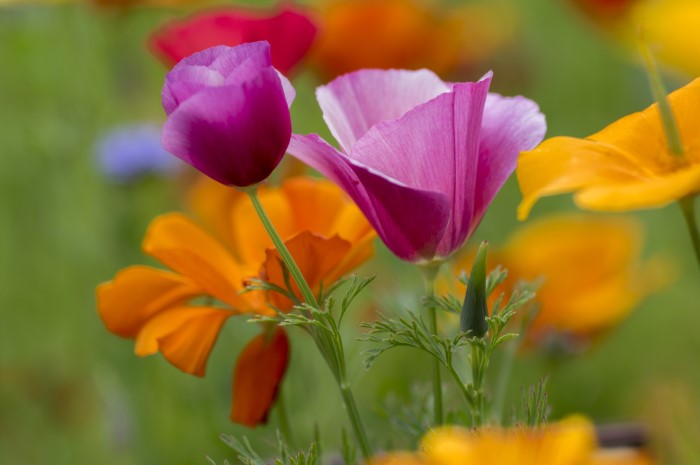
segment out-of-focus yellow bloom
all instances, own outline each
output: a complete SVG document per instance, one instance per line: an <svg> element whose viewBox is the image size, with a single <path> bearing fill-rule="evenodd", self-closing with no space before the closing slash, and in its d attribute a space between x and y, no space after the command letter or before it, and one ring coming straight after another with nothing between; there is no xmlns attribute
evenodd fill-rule
<svg viewBox="0 0 700 465"><path fill-rule="evenodd" d="M700 75L700 2L696 0L647 0L638 2L632 10L628 27L630 31L629 38L632 43L638 36L638 31L641 26L644 31L644 40L648 42L655 54L661 62L679 71L684 72L693 77Z"/></svg>
<svg viewBox="0 0 700 465"><path fill-rule="evenodd" d="M451 426L437 428L426 435L423 439L420 452L412 454L406 452L392 453L378 457L369 462L370 465L622 465L650 465L654 463L644 452L631 450L617 451L606 451L598 449L594 427L589 421L582 417L573 416L539 429L518 427L507 429L494 428L477 431Z"/></svg>
<svg viewBox="0 0 700 465"><path fill-rule="evenodd" d="M135 351L140 357L159 352L173 365L190 374L204 376L209 355L224 324L230 317L241 314L275 315L269 303L284 311L292 310L293 301L281 295L259 291L242 293L249 278L262 278L282 288L287 287L278 254L244 193L222 187L209 179L198 186L192 202L204 220L218 237L214 237L184 215L177 213L163 215L152 221L143 243L143 250L173 271L143 266L131 266L118 273L113 280L100 285L97 290L98 311L109 332L136 341ZM375 233L359 210L339 188L329 182L307 178L288 179L280 188L261 187L258 196L314 293L326 289L342 276L369 259L373 251L372 243ZM251 341L239 356L234 375L232 420L250 426L264 422L276 395L287 364L289 347L285 331L281 328L264 327L262 333ZM192 301L200 297L208 297L206 302L196 306ZM294 288L298 300L302 294Z"/></svg>
<svg viewBox="0 0 700 465"><path fill-rule="evenodd" d="M657 103L643 111L626 116L599 132L584 139L568 137L555 137L547 140L533 150L521 153L516 175L524 198L518 209L518 218L524 221L537 200L544 196L574 192L574 201L580 208L601 211L618 211L660 207L669 203L700 192L700 133L697 129L697 122L700 117L700 78L669 95L668 99L677 122L683 146L683 156L678 156L669 151Z"/></svg>
<svg viewBox="0 0 700 465"><path fill-rule="evenodd" d="M363 68L388 68L410 69L427 68L443 75L461 65L468 65L490 56L511 37L514 23L512 12L508 9L471 5L445 10L440 9L420 0L328 0L320 8L320 23L321 29L312 58L318 70L328 79Z"/></svg>
<svg viewBox="0 0 700 465"><path fill-rule="evenodd" d="M648 42L658 59L666 66L694 77L700 75L700 3L696 0L572 0L577 6L614 38L636 53L640 30L644 29L644 40Z"/></svg>
<svg viewBox="0 0 700 465"><path fill-rule="evenodd" d="M539 310L529 329L528 341L546 340L549 335L562 334L585 340L615 326L646 296L664 283L668 266L656 259L642 265L639 258L642 243L639 225L632 219L571 214L546 218L525 226L515 233L501 249L493 248L489 256L490 269L499 264L508 270L508 278L491 296L490 307L502 292L507 299L518 282L541 282L536 298ZM473 257L473 251L457 259L453 266L454 272L469 271Z"/></svg>

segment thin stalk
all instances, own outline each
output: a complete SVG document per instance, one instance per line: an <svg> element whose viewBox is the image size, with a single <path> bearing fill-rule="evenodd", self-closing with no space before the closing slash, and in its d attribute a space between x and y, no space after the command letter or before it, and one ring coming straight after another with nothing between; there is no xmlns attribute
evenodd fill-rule
<svg viewBox="0 0 700 465"><path fill-rule="evenodd" d="M434 427L443 424L443 403L441 373L441 365L439 360L433 358L433 374L432 378L434 402ZM431 300L434 296L434 284L440 265L429 265L420 268L423 274L426 290L427 297ZM437 336L437 316L435 307L431 303L428 307L428 317L431 333Z"/></svg>
<svg viewBox="0 0 700 465"><path fill-rule="evenodd" d="M296 447L295 443L290 425L286 407L285 397L282 389L280 389L278 393L276 411L278 419L278 425L282 434L288 445L293 451Z"/></svg>
<svg viewBox="0 0 700 465"><path fill-rule="evenodd" d="M460 391L464 397L467 404L471 410L474 406L472 397L470 396L468 391L464 383L457 372L452 365L448 370L455 380L457 385L460 387Z"/></svg>
<svg viewBox="0 0 700 465"><path fill-rule="evenodd" d="M663 127L666 137L669 150L675 155L682 156L684 152L679 130L667 97L667 91L664 85L660 72L649 47L643 37L643 31L640 33L639 46L645 65L652 93L658 105L659 112Z"/></svg>
<svg viewBox="0 0 700 465"><path fill-rule="evenodd" d="M694 197L687 196L679 200L679 204L688 228L698 264L700 265L700 234L698 228L694 205Z"/></svg>
<svg viewBox="0 0 700 465"><path fill-rule="evenodd" d="M297 265L283 241L279 235L259 200L257 193L257 186L244 190L249 196L254 207L262 223L276 248L279 252L281 257L298 286L306 303L316 308L319 308L318 303L306 280Z"/></svg>
<svg viewBox="0 0 700 465"><path fill-rule="evenodd" d="M483 377L484 373L482 359L483 355L480 348L475 343L472 347L472 360L471 360L474 391L475 393L475 398L473 404L472 414L475 427L480 427L483 423L484 413L485 409L483 391Z"/></svg>
<svg viewBox="0 0 700 465"><path fill-rule="evenodd" d="M345 379L341 379L339 385L345 408L350 420L353 431L358 441L363 457L367 461L371 458L372 452L356 404L355 400L349 385Z"/></svg>

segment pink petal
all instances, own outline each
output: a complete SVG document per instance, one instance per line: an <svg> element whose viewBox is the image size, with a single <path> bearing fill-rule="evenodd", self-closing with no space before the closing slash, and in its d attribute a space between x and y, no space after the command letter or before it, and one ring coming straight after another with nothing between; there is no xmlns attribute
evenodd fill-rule
<svg viewBox="0 0 700 465"><path fill-rule="evenodd" d="M317 88L317 99L322 109L324 118L333 135L344 150L349 153L354 143L359 139L373 126L381 121L398 118L417 105L425 102L450 89L433 72L426 70L413 71L397 70L361 70L337 78L327 85Z"/></svg>
<svg viewBox="0 0 700 465"><path fill-rule="evenodd" d="M496 94L489 94L486 103L482 125L479 155L479 170L477 178L477 185L475 190L476 202L481 208L474 213L478 222L484 214L486 209L516 167L518 156L521 151L531 150L543 140L547 129L545 117L540 111L536 103L524 97L506 97Z"/></svg>
<svg viewBox="0 0 700 465"><path fill-rule="evenodd" d="M442 94L429 101L414 108L399 118L377 124L355 143L349 158L355 161L415 189L442 194L450 203L452 221L443 236L439 236L440 245L436 251L438 256L446 257L463 243L471 231L472 213L475 209L474 186L476 185L479 137L483 110L490 81L490 74L483 81L455 85L452 92Z"/></svg>

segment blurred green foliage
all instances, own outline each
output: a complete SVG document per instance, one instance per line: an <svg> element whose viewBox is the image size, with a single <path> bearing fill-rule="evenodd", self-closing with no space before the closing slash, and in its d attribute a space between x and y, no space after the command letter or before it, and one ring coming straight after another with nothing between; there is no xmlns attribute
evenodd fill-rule
<svg viewBox="0 0 700 465"><path fill-rule="evenodd" d="M206 454L218 461L233 455L218 439L219 433L249 436L262 447L275 442L274 424L251 431L228 423L230 379L235 356L252 332L242 317L229 322L212 355L207 376L201 380L179 372L158 356L136 359L132 344L106 332L95 310L94 287L125 265L147 261L138 250L141 236L152 216L179 207L178 182L152 178L131 186L115 186L99 174L94 156L95 140L113 125L138 121L163 121L159 92L165 70L143 47L149 30L177 12L145 8L130 12L100 11L87 5L5 6L0 13L0 464L204 464ZM587 413L600 422L650 418L664 401L656 387L679 382L697 399L700 383L696 360L700 345L697 334L700 273L689 252L690 245L678 208L672 207L636 214L647 227L647 254L665 253L677 263L679 278L670 288L648 299L620 328L582 356L558 362L526 354L517 361L509 399L517 403L521 390L551 371L550 396L554 418L573 411ZM495 92L526 95L539 103L549 122L549 135L586 136L618 118L652 103L644 75L633 56L627 58L564 2L553 0L512 0L520 22L515 44L493 59ZM283 388L299 445L311 441L315 423L321 429L325 452L340 446L344 414L329 373L305 334L293 333L292 364ZM428 359L400 350L378 361L369 373L363 372L361 349L349 330L351 376L371 434L383 447L408 445L392 437L391 421L379 414L381 401L391 394L410 399L413 381L428 382ZM365 273L380 273L372 287L377 300L354 306L358 321L378 308L384 311L417 306L419 273L400 263L382 249ZM502 241L517 225L514 212L520 196L512 179L494 204L472 241ZM318 81L306 71L295 80L299 93L293 109L296 131L326 133L312 92ZM573 208L569 198L543 200L535 209L534 216ZM487 69L472 69L463 79L475 79ZM685 83L681 78L668 87Z"/></svg>

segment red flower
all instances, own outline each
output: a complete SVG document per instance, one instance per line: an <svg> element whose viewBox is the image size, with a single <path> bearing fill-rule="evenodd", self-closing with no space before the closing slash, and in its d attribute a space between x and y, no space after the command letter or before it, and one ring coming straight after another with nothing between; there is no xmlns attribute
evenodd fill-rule
<svg viewBox="0 0 700 465"><path fill-rule="evenodd" d="M170 68L184 58L196 52L218 45L236 46L245 43L265 40L271 44L273 66L285 75L305 56L311 45L316 33L316 27L309 17L300 11L287 7L277 11L265 13L259 10L225 9L212 10L196 14L180 21L172 21L163 25L150 36L148 44L149 49Z"/></svg>

